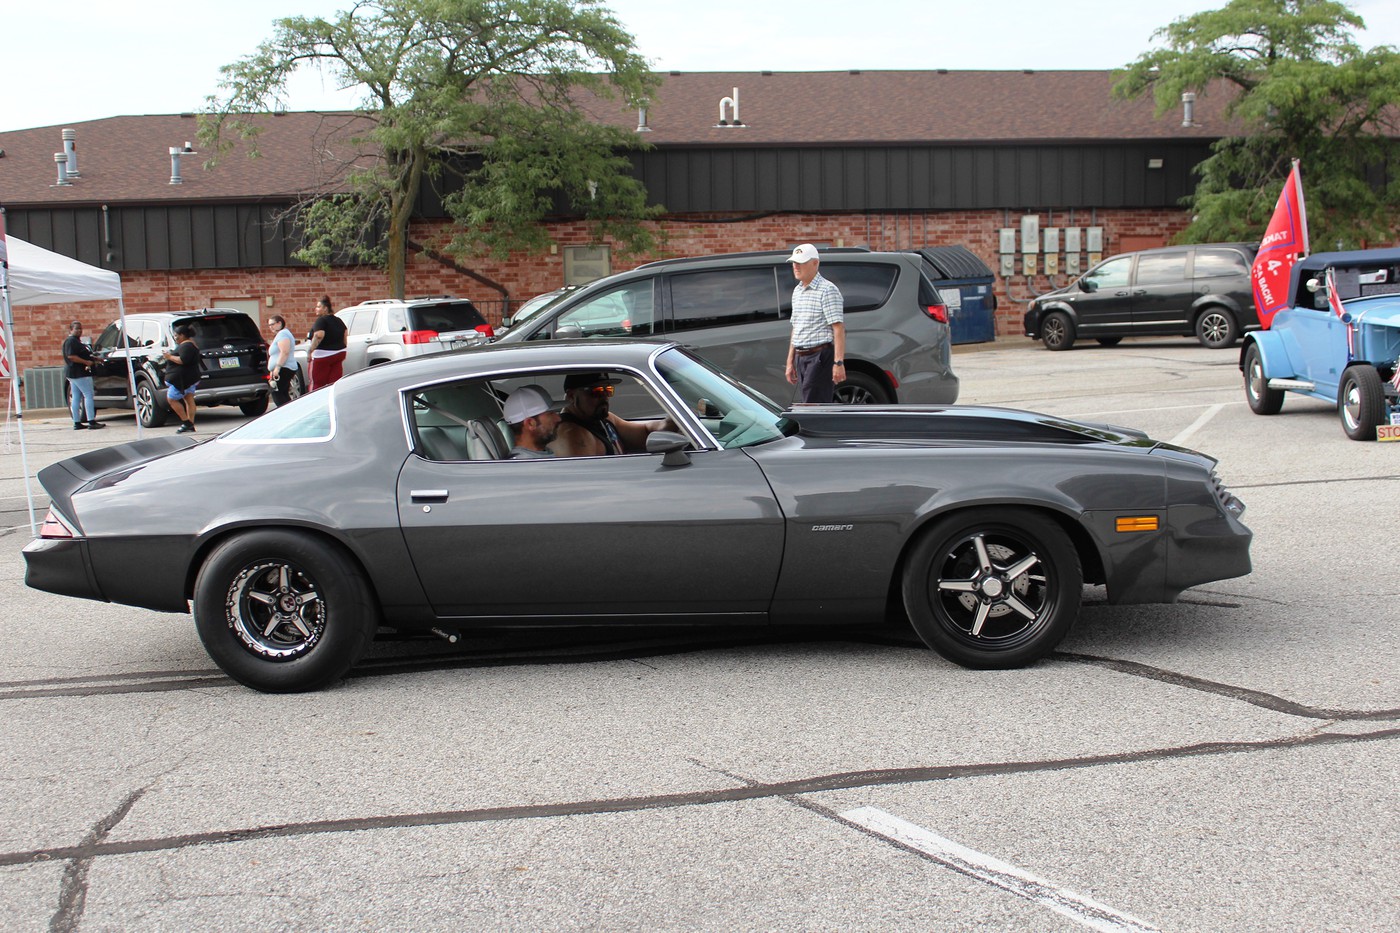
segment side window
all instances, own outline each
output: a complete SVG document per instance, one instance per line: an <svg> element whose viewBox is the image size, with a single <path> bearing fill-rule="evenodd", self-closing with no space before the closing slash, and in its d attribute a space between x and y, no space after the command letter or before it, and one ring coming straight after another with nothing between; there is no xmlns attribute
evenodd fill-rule
<svg viewBox="0 0 1400 933"><path fill-rule="evenodd" d="M857 312L878 309L886 304L898 278L898 268L892 263L833 263L820 267L820 274L835 284L842 294L844 313ZM791 301L791 288L787 298Z"/></svg>
<svg viewBox="0 0 1400 933"><path fill-rule="evenodd" d="M92 343L92 349L96 352L112 350L118 346L120 335L120 323L112 323Z"/></svg>
<svg viewBox="0 0 1400 933"><path fill-rule="evenodd" d="M654 333L654 281L649 278L629 283L590 298L561 313L550 327L545 328L533 335L531 339L602 336L611 337L646 336Z"/></svg>
<svg viewBox="0 0 1400 933"><path fill-rule="evenodd" d="M1185 275L1187 252L1159 254L1143 254L1138 257L1136 284L1140 286L1178 284L1185 280Z"/></svg>
<svg viewBox="0 0 1400 933"><path fill-rule="evenodd" d="M727 269L674 275L669 277L674 325L680 331L766 321L777 321L779 317L778 290L772 267Z"/></svg>
<svg viewBox="0 0 1400 933"><path fill-rule="evenodd" d="M1196 249L1194 268L1194 278L1247 274L1249 270L1245 256L1233 250L1205 249Z"/></svg>
<svg viewBox="0 0 1400 933"><path fill-rule="evenodd" d="M406 313L404 308L395 306L388 309L386 321L386 333L399 333L407 330Z"/></svg>
<svg viewBox="0 0 1400 933"><path fill-rule="evenodd" d="M377 313L376 309L362 309L350 313L346 315L347 330L349 335L360 335L372 333L372 327Z"/></svg>
<svg viewBox="0 0 1400 933"><path fill-rule="evenodd" d="M1127 287L1133 256L1124 256L1109 260L1096 267L1084 276L1083 281L1098 290Z"/></svg>

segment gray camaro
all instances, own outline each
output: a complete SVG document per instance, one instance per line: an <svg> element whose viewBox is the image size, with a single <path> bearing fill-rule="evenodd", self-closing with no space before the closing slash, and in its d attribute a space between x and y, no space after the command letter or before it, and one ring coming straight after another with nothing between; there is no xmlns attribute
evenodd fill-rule
<svg viewBox="0 0 1400 933"><path fill-rule="evenodd" d="M1134 431L1017 411L961 406L800 406L786 411L673 343L589 340L518 344L425 356L359 372L209 441L169 435L85 453L40 471L52 505L39 537L24 548L29 586L66 595L192 614L213 660L232 678L262 691L314 690L348 673L379 628L448 636L490 627L649 624L756 626L883 623L892 609L904 612L927 645L959 664L987 669L1026 665L1046 655L1066 636L1077 615L1084 584L1102 584L1113 603L1170 602L1186 587L1249 573L1250 532L1239 520L1244 507L1217 480L1210 457L1148 439ZM643 449L616 456L511 459L502 402L529 383L561 400L568 375L606 375L591 404L610 417L656 421Z"/></svg>

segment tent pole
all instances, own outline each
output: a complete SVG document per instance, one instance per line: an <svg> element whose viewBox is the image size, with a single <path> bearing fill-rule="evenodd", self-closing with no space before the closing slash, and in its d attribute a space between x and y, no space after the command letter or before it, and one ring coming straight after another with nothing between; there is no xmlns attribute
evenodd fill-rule
<svg viewBox="0 0 1400 933"><path fill-rule="evenodd" d="M144 437L142 423L140 417L136 391L133 364L130 352L131 342L127 328L123 297L119 295L118 299L119 306L120 330L123 338L127 372L129 396L132 402L132 407L135 418L138 441ZM153 399L154 403L159 404L158 399Z"/></svg>
<svg viewBox="0 0 1400 933"><path fill-rule="evenodd" d="M20 442L21 464L25 482L25 489L31 537L37 537L37 528L31 478L27 462L27 451L23 420L23 411L16 357L12 311L9 294L7 262L4 268L0 268L0 326L3 330L9 376L10 387ZM0 227L0 236L4 228Z"/></svg>

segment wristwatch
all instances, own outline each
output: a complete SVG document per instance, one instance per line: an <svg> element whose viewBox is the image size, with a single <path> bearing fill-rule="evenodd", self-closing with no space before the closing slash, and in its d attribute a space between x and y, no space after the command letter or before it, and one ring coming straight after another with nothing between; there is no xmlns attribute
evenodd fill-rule
<svg viewBox="0 0 1400 933"><path fill-rule="evenodd" d="M833 360L833 366L841 365L844 366L844 360L838 360Z"/></svg>

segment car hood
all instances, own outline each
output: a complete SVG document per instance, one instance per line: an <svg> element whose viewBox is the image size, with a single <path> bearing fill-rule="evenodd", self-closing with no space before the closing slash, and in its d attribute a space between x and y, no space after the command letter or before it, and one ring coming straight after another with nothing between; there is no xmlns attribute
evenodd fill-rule
<svg viewBox="0 0 1400 933"><path fill-rule="evenodd" d="M1151 449L1159 445L1142 432L1128 427L1075 421L1032 412L991 407L990 406L797 406L783 413L799 425L799 433L805 436L861 440L888 440L942 442L1003 442L1069 444L1110 444Z"/></svg>
<svg viewBox="0 0 1400 933"><path fill-rule="evenodd" d="M1072 293L1075 294L1081 293L1077 283L1077 278L1068 284L1038 295L1031 302L1036 303L1049 299L1061 297Z"/></svg>

